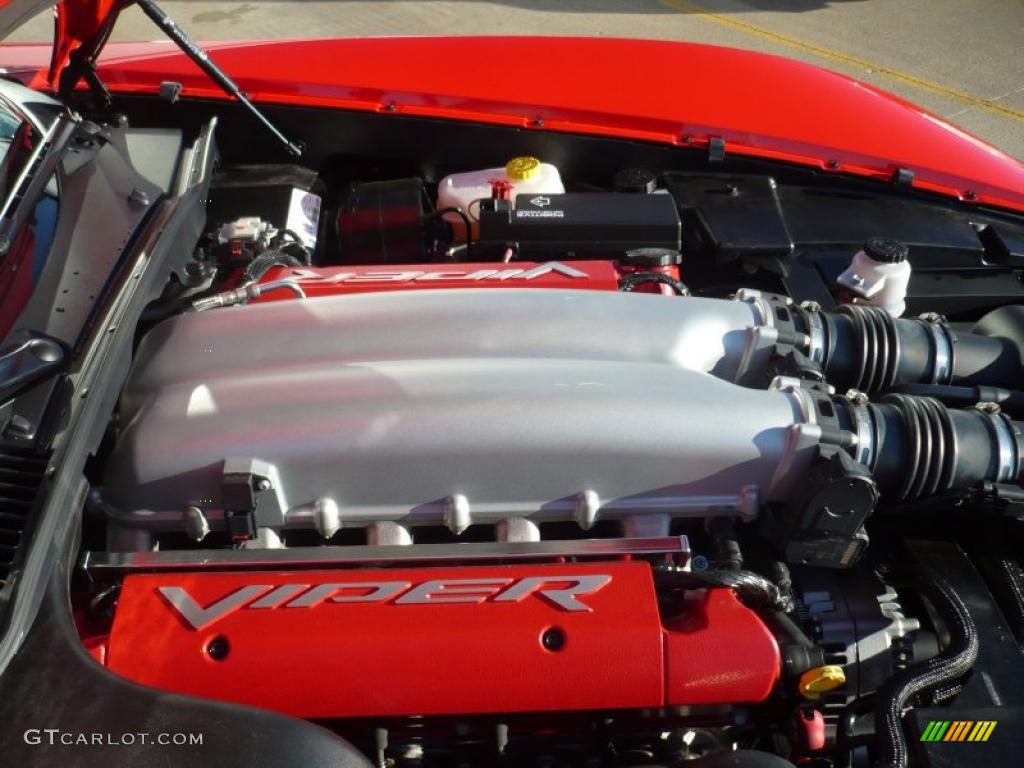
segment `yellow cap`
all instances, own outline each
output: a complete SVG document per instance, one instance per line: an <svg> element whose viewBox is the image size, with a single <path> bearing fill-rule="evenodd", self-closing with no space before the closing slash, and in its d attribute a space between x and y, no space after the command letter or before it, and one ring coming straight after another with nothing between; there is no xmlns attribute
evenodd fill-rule
<svg viewBox="0 0 1024 768"><path fill-rule="evenodd" d="M506 165L506 174L511 180L521 181L530 179L534 177L539 173L541 162L538 158L530 156L522 156L511 159Z"/></svg>
<svg viewBox="0 0 1024 768"><path fill-rule="evenodd" d="M837 665L826 665L809 670L801 675L799 682L799 691L804 698L813 701L819 699L822 694L837 689L846 683L845 673L842 667Z"/></svg>

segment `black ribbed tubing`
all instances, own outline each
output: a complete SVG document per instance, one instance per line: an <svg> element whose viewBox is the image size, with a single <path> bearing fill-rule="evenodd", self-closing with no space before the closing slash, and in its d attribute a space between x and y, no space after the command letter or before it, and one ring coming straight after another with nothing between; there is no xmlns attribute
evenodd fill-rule
<svg viewBox="0 0 1024 768"><path fill-rule="evenodd" d="M893 499L903 501L923 498L951 490L954 485L956 471L957 451L956 431L947 408L935 399L894 394L886 396L882 402L892 405L897 409L905 428L908 445L906 471Z"/></svg>
<svg viewBox="0 0 1024 768"><path fill-rule="evenodd" d="M1006 336L987 335L983 333L955 331L938 318L894 318L881 308L859 305L843 305L834 313L819 313L825 332L821 354L826 380L840 390L855 389L871 394L887 391L898 385L919 384L997 387L1016 390L1024 377L1024 311L1002 319L1001 323L979 324L979 329L1000 332ZM799 309L794 312L799 332L811 335L807 311Z"/></svg>

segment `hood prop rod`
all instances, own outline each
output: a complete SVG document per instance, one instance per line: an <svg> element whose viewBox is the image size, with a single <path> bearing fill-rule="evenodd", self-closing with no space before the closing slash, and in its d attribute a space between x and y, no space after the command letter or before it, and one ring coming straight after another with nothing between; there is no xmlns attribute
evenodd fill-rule
<svg viewBox="0 0 1024 768"><path fill-rule="evenodd" d="M204 72L226 93L235 99L252 113L285 147L290 156L299 157L304 152L301 143L291 141L272 123L268 117L255 106L232 79L210 59L209 55L152 0L136 0L137 4L148 17L161 28L170 39Z"/></svg>

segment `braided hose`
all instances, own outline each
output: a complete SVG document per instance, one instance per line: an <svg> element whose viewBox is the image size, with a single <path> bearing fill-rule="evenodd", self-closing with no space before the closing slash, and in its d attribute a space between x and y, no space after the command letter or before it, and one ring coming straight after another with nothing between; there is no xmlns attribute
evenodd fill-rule
<svg viewBox="0 0 1024 768"><path fill-rule="evenodd" d="M652 272L639 272L623 276L619 281L619 290L625 292L631 292L640 286L646 284L657 284L669 286L678 296L689 296L690 292L686 285L679 280L664 273Z"/></svg>
<svg viewBox="0 0 1024 768"><path fill-rule="evenodd" d="M792 607L790 598L768 579L754 572L740 570L686 571L673 566L662 566L653 568L657 583L665 586L697 589L711 587L731 588L746 600L756 606L774 610L789 611Z"/></svg>
<svg viewBox="0 0 1024 768"><path fill-rule="evenodd" d="M945 622L950 634L950 642L945 651L933 658L917 664L893 676L878 693L878 703L875 713L876 732L880 743L879 765L888 768L905 768L908 764L908 748L902 722L903 713L915 696L935 688L945 696L952 694L951 686L970 671L977 658L979 647L978 633L965 605L949 584L936 575L931 575L925 583L923 590Z"/></svg>
<svg viewBox="0 0 1024 768"><path fill-rule="evenodd" d="M242 283L256 282L272 268L277 266L298 267L305 263L300 259L279 249L269 249L254 258L245 269L242 279Z"/></svg>

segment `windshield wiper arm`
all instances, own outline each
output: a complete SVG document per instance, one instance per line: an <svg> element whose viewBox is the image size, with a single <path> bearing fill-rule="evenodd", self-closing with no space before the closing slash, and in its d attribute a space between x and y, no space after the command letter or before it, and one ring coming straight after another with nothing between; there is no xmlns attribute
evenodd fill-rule
<svg viewBox="0 0 1024 768"><path fill-rule="evenodd" d="M288 153L295 157L300 157L303 151L299 143L291 141L253 104L232 79L211 60L206 52L202 49L152 0L136 0L137 4L150 19L154 21L181 50L223 90L242 104L279 140L284 144Z"/></svg>

